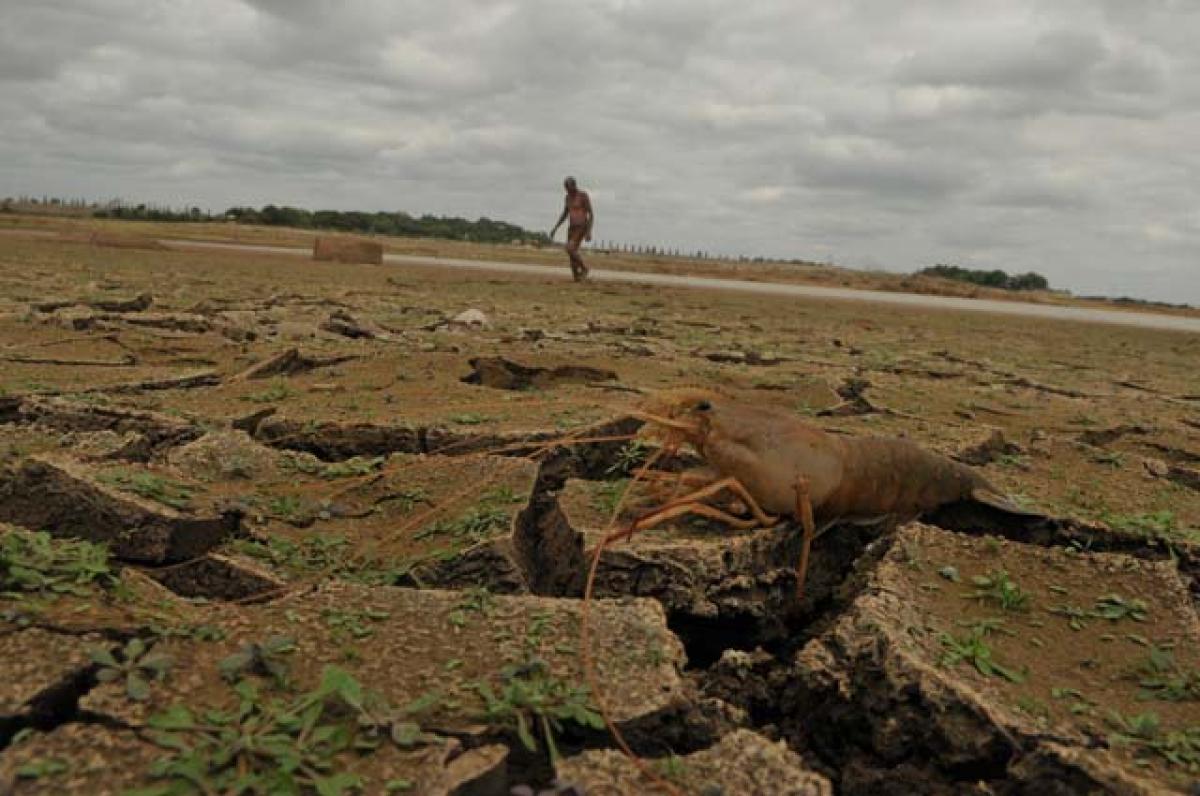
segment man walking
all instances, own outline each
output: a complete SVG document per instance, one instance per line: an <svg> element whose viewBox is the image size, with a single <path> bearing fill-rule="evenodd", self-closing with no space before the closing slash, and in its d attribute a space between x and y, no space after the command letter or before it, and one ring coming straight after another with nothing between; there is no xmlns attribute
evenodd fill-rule
<svg viewBox="0 0 1200 796"><path fill-rule="evenodd" d="M578 188L574 177L567 177L563 183L566 193L563 211L550 234L551 240L565 219L569 219L566 248L569 258L573 277L577 282L586 279L589 270L578 253L583 241L591 241L594 215L588 194Z"/></svg>

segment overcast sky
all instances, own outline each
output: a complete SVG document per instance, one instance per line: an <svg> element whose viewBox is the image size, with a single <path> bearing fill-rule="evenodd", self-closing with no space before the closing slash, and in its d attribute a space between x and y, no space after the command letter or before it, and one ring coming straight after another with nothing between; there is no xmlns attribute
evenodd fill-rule
<svg viewBox="0 0 1200 796"><path fill-rule="evenodd" d="M905 270L939 262L1044 273L1056 287L1200 303L1200 3L1191 0L1070 0L962 2L947 0L747 0L330 0L180 0L0 0L0 196L27 193L197 204L217 211L238 203L487 216L545 230L561 209L561 177L574 173L597 205L596 238Z"/></svg>

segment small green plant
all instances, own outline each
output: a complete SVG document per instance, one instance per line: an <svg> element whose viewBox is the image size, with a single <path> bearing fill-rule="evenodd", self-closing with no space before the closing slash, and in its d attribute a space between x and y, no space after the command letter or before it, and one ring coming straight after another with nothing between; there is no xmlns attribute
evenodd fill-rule
<svg viewBox="0 0 1200 796"><path fill-rule="evenodd" d="M190 507L193 494L191 487L157 474L140 470L132 470L121 468L99 474L99 480L117 488L157 502L177 510L186 510Z"/></svg>
<svg viewBox="0 0 1200 796"><path fill-rule="evenodd" d="M270 514L286 521L298 518L304 510L304 501L299 495L280 495L272 498L266 507Z"/></svg>
<svg viewBox="0 0 1200 796"><path fill-rule="evenodd" d="M337 462L325 465L320 471L321 477L331 480L343 478L360 477L368 475L379 470L386 461L386 457L382 456L370 457L356 457L341 462Z"/></svg>
<svg viewBox="0 0 1200 796"><path fill-rule="evenodd" d="M1122 453L1114 451L1102 451L1093 457L1094 463L1110 466L1114 468L1122 468L1125 464L1125 458Z"/></svg>
<svg viewBox="0 0 1200 796"><path fill-rule="evenodd" d="M619 480L600 483L591 500L593 508L607 516L611 516L616 510L618 503L628 487L629 480L624 478Z"/></svg>
<svg viewBox="0 0 1200 796"><path fill-rule="evenodd" d="M85 541L54 538L47 533L13 530L0 534L0 594L33 594L52 598L61 594L84 596L90 595L94 587L106 587L115 583L115 576L110 568L107 548Z"/></svg>
<svg viewBox="0 0 1200 796"><path fill-rule="evenodd" d="M953 666L963 662L969 663L983 676L999 676L1013 683L1022 683L1027 678L1025 674L1001 665L994 660L992 650L986 643L982 632L976 629L964 636L958 637L945 633L941 634L940 641L945 650L940 662L944 666Z"/></svg>
<svg viewBox="0 0 1200 796"><path fill-rule="evenodd" d="M1182 768L1191 774L1200 773L1200 725L1165 732L1158 715L1152 712L1130 716L1126 716L1116 711L1111 711L1108 721L1114 732L1109 735L1109 744L1115 747L1132 747L1141 755L1151 754L1159 757L1170 766Z"/></svg>
<svg viewBox="0 0 1200 796"><path fill-rule="evenodd" d="M1139 622L1145 622L1147 615L1148 607L1144 600L1133 598L1127 599L1117 594L1108 594L1097 599L1093 613L1095 617L1115 622L1124 619L1129 619Z"/></svg>
<svg viewBox="0 0 1200 796"><path fill-rule="evenodd" d="M1138 670L1139 684L1143 690L1140 695L1140 699L1176 702L1189 701L1200 701L1200 669L1195 668L1185 669L1177 664L1172 653L1157 646L1151 646L1147 659Z"/></svg>
<svg viewBox="0 0 1200 796"><path fill-rule="evenodd" d="M276 380L271 386L262 391L242 396L242 400L253 403L258 403L262 404L279 402L296 395L295 391L283 380Z"/></svg>
<svg viewBox="0 0 1200 796"><path fill-rule="evenodd" d="M1154 537L1171 537L1177 533L1176 517L1172 511L1164 510L1151 513L1127 514L1120 514L1108 512L1101 513L1100 519L1114 530L1129 533Z"/></svg>
<svg viewBox="0 0 1200 796"><path fill-rule="evenodd" d="M466 626L468 613L475 613L485 617L489 615L494 608L495 600L490 591L485 587L475 587L466 591L458 605L448 614L448 620L451 625L460 628Z"/></svg>
<svg viewBox="0 0 1200 796"><path fill-rule="evenodd" d="M540 659L532 659L523 664L506 667L501 674L501 685L498 693L485 683L475 683L475 689L486 703L483 718L488 724L511 727L527 750L535 751L539 748L533 732L538 731L546 744L551 760L556 761L561 757L554 737L563 730L564 722L572 722L582 727L597 730L604 729L604 721L590 702L587 688L571 685L551 675L547 664Z"/></svg>
<svg viewBox="0 0 1200 796"><path fill-rule="evenodd" d="M349 567L350 549L348 538L338 534L311 534L297 542L278 536L270 536L266 542L239 540L233 544L238 552L266 561L279 568L299 574L329 571L334 574L340 574Z"/></svg>
<svg viewBox="0 0 1200 796"><path fill-rule="evenodd" d="M238 651L226 657L217 665L222 678L231 683L236 682L249 674L271 679L278 688L286 688L289 683L290 666L287 659L296 649L295 638L275 634L262 643L252 642L245 645Z"/></svg>
<svg viewBox="0 0 1200 796"><path fill-rule="evenodd" d="M1066 617L1072 630L1077 631L1082 630L1093 616L1090 612L1078 606L1064 604L1060 604L1049 609L1050 613Z"/></svg>
<svg viewBox="0 0 1200 796"><path fill-rule="evenodd" d="M604 471L607 476L628 476L645 461L646 457L650 450L650 446L644 440L634 439L625 444L618 452L612 464Z"/></svg>
<svg viewBox="0 0 1200 796"><path fill-rule="evenodd" d="M163 654L153 654L143 639L135 638L125 644L116 656L108 649L96 648L89 651L90 658L99 667L95 676L101 684L124 680L126 694L131 700L144 701L150 697L150 682L163 680L172 664L171 658Z"/></svg>
<svg viewBox="0 0 1200 796"><path fill-rule="evenodd" d="M149 719L150 738L165 750L162 758L151 767L150 774L164 784L136 791L137 796L172 796L183 793L258 793L335 796L362 791L364 782L353 770L355 758L388 742L407 748L427 740L412 718L414 710L392 710L381 698L366 691L350 674L336 667L326 666L317 689L288 700L264 698L252 680L239 680L233 687L239 705L232 711L208 710L197 716L188 706L176 705Z"/></svg>
<svg viewBox="0 0 1200 796"><path fill-rule="evenodd" d="M418 488L406 488L389 495L380 503L387 503L394 502L398 504L401 512L409 512L419 504L429 503L429 495L424 489Z"/></svg>
<svg viewBox="0 0 1200 796"><path fill-rule="evenodd" d="M356 640L360 640L371 637L376 632L370 623L383 621L390 616L389 612L372 609L357 611L326 608L321 610L321 618L332 631L331 635L335 641L342 642L348 637Z"/></svg>
<svg viewBox="0 0 1200 796"><path fill-rule="evenodd" d="M493 420L493 418L479 413L470 412L466 413L461 413L450 416L449 420L454 423L462 425L480 425Z"/></svg>
<svg viewBox="0 0 1200 796"><path fill-rule="evenodd" d="M439 535L447 535L461 539L469 543L478 542L492 535L495 531L506 528L509 522L509 513L503 509L481 506L473 509L466 514L454 520L439 520L426 527L414 535L415 539L420 540Z"/></svg>
<svg viewBox="0 0 1200 796"><path fill-rule="evenodd" d="M59 758L45 758L24 763L16 770L17 779L36 780L55 777L68 771L69 767L67 762Z"/></svg>
<svg viewBox="0 0 1200 796"><path fill-rule="evenodd" d="M976 589L968 596L974 599L993 604L1005 611L1019 611L1027 609L1030 597L1016 582L1012 581L1007 572L998 570L985 575L976 576L971 580Z"/></svg>

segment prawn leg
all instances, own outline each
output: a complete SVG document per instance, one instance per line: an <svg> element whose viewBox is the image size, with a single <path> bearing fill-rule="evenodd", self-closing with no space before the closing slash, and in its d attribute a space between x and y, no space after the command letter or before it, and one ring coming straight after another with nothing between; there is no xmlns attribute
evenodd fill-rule
<svg viewBox="0 0 1200 796"><path fill-rule="evenodd" d="M816 534L808 479L802 476L796 482L796 517L803 529L803 536L801 556L797 569L797 601L803 598L807 574L811 546Z"/></svg>
<svg viewBox="0 0 1200 796"><path fill-rule="evenodd" d="M717 481L663 506L653 512L634 521L619 538L629 538L636 531L651 527L665 520L691 513L697 514L722 521L740 530L744 530L756 527L768 527L776 523L776 519L765 513L741 483L734 478L729 477ZM719 493L724 490L728 490L744 501L753 516L753 519L742 519L702 503L704 499Z"/></svg>

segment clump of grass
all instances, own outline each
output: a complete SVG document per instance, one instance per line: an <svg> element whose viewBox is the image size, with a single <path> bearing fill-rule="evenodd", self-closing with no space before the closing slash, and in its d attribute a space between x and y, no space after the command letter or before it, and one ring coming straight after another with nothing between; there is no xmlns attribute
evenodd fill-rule
<svg viewBox="0 0 1200 796"><path fill-rule="evenodd" d="M615 510L629 483L628 479L623 478L616 481L603 482L597 488L591 500L592 506L599 512L606 516L610 516Z"/></svg>
<svg viewBox="0 0 1200 796"><path fill-rule="evenodd" d="M96 674L97 680L101 683L124 681L126 695L133 701L146 701L150 695L150 682L163 680L172 664L172 659L166 655L153 653L143 639L135 638L125 644L116 656L109 649L97 648L90 650L89 655L92 661L99 666Z"/></svg>
<svg viewBox="0 0 1200 796"><path fill-rule="evenodd" d="M276 380L271 386L264 390L256 393L252 393L241 397L244 401L263 404L268 403L278 403L297 394L284 380Z"/></svg>
<svg viewBox="0 0 1200 796"><path fill-rule="evenodd" d="M643 464L650 450L650 446L644 440L634 439L625 444L618 452L612 464L605 470L605 474L611 476L629 476L638 467Z"/></svg>
<svg viewBox="0 0 1200 796"><path fill-rule="evenodd" d="M940 642L945 650L940 662L944 666L954 666L964 662L970 664L982 675L1001 677L1013 683L1023 683L1028 675L1000 664L993 659L993 651L984 640L985 632L980 629L974 629L964 636L956 636L946 633L941 633Z"/></svg>
<svg viewBox="0 0 1200 796"><path fill-rule="evenodd" d="M99 480L117 488L157 502L177 510L186 510L190 508L193 495L192 488L187 485L147 471L123 469L109 470L99 475Z"/></svg>
<svg viewBox="0 0 1200 796"><path fill-rule="evenodd" d="M1111 711L1108 724L1115 730L1107 737L1111 746L1118 747L1131 747L1141 756L1156 756L1169 766L1181 768L1191 774L1200 773L1200 725L1165 732L1158 714L1150 712L1129 716L1124 715L1117 711Z"/></svg>
<svg viewBox="0 0 1200 796"><path fill-rule="evenodd" d="M501 685L498 692L486 683L476 683L474 687L484 701L483 720L491 725L499 725L514 729L525 748L532 752L538 749L535 731L542 736L552 761L561 759L555 736L562 733L566 721L591 730L602 730L605 722L590 701L588 689L582 686L574 686L552 675L547 664L540 659L531 659L523 664L506 667L501 673Z"/></svg>
<svg viewBox="0 0 1200 796"><path fill-rule="evenodd" d="M275 634L262 642L249 642L236 652L226 657L217 665L222 678L229 682L234 683L249 675L254 675L271 679L278 688L286 688L289 683L290 668L287 657L296 650L295 638Z"/></svg>
<svg viewBox="0 0 1200 796"><path fill-rule="evenodd" d="M468 544L472 544L490 538L496 531L508 528L510 520L511 505L521 499L510 487L502 486L485 493L478 504L463 515L455 519L440 519L420 530L414 535L414 539L421 540L435 536L444 535L453 537Z"/></svg>
<svg viewBox="0 0 1200 796"><path fill-rule="evenodd" d="M1190 701L1200 701L1200 668L1185 668L1177 664L1172 653L1157 646L1151 646L1147 660L1138 668L1139 684L1143 690L1138 697L1144 700L1154 700L1175 702Z"/></svg>
<svg viewBox="0 0 1200 796"><path fill-rule="evenodd" d="M107 547L80 540L57 539L44 532L13 530L0 535L0 593L7 595L35 595L52 598L62 594L88 596L95 587L107 587L115 582L115 575L110 568Z"/></svg>
<svg viewBox="0 0 1200 796"><path fill-rule="evenodd" d="M462 425L470 425L468 426L480 425L492 421L494 418L479 413L470 412L466 413L461 413L450 416L449 420L454 423Z"/></svg>
<svg viewBox="0 0 1200 796"><path fill-rule="evenodd" d="M1147 619L1148 607L1145 601L1135 598L1125 598L1117 594L1110 594L1100 597L1096 601L1093 613L1095 617L1115 622L1125 619L1142 622Z"/></svg>
<svg viewBox="0 0 1200 796"><path fill-rule="evenodd" d="M377 695L367 692L351 674L335 666L326 666L317 689L287 699L266 697L252 680L241 679L232 687L239 703L233 711L207 710L200 716L181 703L149 719L149 738L164 749L164 756L151 767L150 775L164 784L136 792L141 796L169 796L186 793L236 793L315 794L331 796L362 792L365 782L353 771L356 759L388 743L407 749L429 740L413 719L426 702L395 710Z"/></svg>
<svg viewBox="0 0 1200 796"><path fill-rule="evenodd" d="M976 589L968 596L974 599L993 604L1005 611L1019 611L1026 610L1030 601L1030 596L1003 570L997 570L985 575L976 576L971 580Z"/></svg>

